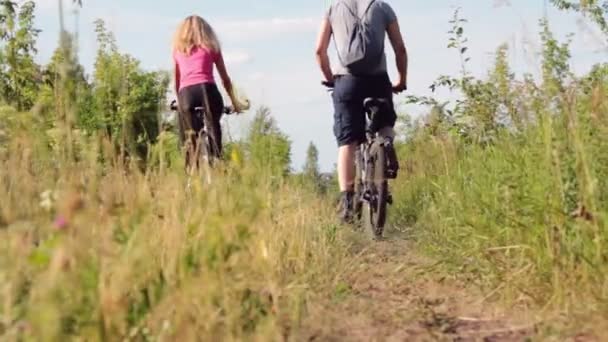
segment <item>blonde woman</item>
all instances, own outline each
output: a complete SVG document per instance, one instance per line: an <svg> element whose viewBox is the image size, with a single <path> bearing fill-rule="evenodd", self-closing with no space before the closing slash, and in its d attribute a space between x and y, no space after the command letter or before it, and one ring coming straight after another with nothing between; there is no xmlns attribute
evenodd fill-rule
<svg viewBox="0 0 608 342"><path fill-rule="evenodd" d="M184 142L186 132L192 131L194 147L196 144L196 138L203 128L203 118L198 116L195 112L195 107L210 107L207 112L211 115L214 126L212 131L216 133L215 140L218 148L217 152L221 155L221 130L220 121L224 106L222 97L215 82L213 70L216 67L224 87L231 98L234 109L239 112L238 103L233 96L232 82L227 72L221 49L220 43L213 29L203 18L194 15L186 18L180 25L176 32L173 45L173 58L175 66L175 90L178 96L178 100L180 116L180 139Z"/></svg>

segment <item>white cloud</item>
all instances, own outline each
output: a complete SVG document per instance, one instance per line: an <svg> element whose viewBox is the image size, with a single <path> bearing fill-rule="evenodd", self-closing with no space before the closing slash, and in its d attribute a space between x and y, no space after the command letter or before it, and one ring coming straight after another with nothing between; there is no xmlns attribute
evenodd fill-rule
<svg viewBox="0 0 608 342"><path fill-rule="evenodd" d="M581 49L584 49L588 52L600 52L605 53L608 49L608 45L603 34L597 26L590 25L590 21L581 15L576 22L580 35L581 39L576 40Z"/></svg>
<svg viewBox="0 0 608 342"><path fill-rule="evenodd" d="M58 2L55 0L35 0L36 7L41 9L56 8L57 8Z"/></svg>
<svg viewBox="0 0 608 342"><path fill-rule="evenodd" d="M248 52L238 51L228 51L223 53L226 64L230 66L236 66L249 63L253 60L253 58Z"/></svg>
<svg viewBox="0 0 608 342"><path fill-rule="evenodd" d="M217 30L221 36L226 37L232 40L257 40L262 39L275 38L280 35L299 33L311 32L315 31L319 23L319 18L315 17L294 17L292 18L247 19L243 20L218 21L215 25Z"/></svg>
<svg viewBox="0 0 608 342"><path fill-rule="evenodd" d="M263 72L257 71L247 76L247 79L250 81L259 81L263 80L267 78L267 74Z"/></svg>
<svg viewBox="0 0 608 342"><path fill-rule="evenodd" d="M59 2L59 0L34 0L34 2L39 10L58 10ZM74 5L72 0L62 0L64 9L64 11L66 11L74 8Z"/></svg>
<svg viewBox="0 0 608 342"><path fill-rule="evenodd" d="M272 39L278 36L287 34L315 32L321 20L317 17L290 17L256 18L235 19L211 17L209 21L221 38L233 41L246 41ZM121 32L142 33L151 32L150 23L154 23L155 30L160 30L173 33L182 18L142 12L124 11L114 7L101 7L87 12L89 19L102 18L107 22L109 27ZM38 0L45 3L52 4L54 0Z"/></svg>

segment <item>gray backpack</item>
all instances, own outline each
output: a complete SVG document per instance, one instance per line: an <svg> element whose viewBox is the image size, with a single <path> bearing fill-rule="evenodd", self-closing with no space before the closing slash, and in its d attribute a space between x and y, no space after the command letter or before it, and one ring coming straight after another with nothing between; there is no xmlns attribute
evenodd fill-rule
<svg viewBox="0 0 608 342"><path fill-rule="evenodd" d="M352 74L365 74L372 68L377 66L384 54L383 47L383 42L376 42L372 33L365 19L370 9L376 0L371 0L366 6L361 15L360 10L349 5L349 1L343 0L338 0L334 7L334 11L343 11L342 15L350 15L354 18L352 27L347 27L349 40L340 44L336 41L338 57L343 66L349 69Z"/></svg>

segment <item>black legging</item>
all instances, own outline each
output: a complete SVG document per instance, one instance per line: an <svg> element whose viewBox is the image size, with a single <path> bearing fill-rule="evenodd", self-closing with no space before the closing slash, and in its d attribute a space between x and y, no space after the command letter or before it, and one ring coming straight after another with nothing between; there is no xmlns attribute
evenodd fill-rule
<svg viewBox="0 0 608 342"><path fill-rule="evenodd" d="M196 142L198 137L204 126L204 121L202 116L195 112L195 108L200 107L207 108L207 102L210 107L211 120L214 126L212 130L208 130L216 145L217 151L216 157L220 158L222 155L222 134L220 122L223 112L224 105L222 97L216 85L212 83L206 83L189 86L184 88L179 91L178 98L180 117L179 123L180 141L183 145L186 140L186 133L190 131L194 133L191 137L192 147L197 148ZM190 155L187 155L187 163L189 164ZM205 102L205 94L208 98Z"/></svg>

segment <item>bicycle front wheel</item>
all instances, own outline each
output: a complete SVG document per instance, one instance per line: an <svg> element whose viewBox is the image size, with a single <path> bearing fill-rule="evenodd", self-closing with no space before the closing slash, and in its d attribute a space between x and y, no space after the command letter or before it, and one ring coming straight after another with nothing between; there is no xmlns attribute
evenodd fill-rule
<svg viewBox="0 0 608 342"><path fill-rule="evenodd" d="M211 153L210 137L204 131L200 136L198 144L198 161L197 163L198 167L198 171L200 175L201 179L204 183L211 184L211 177L213 162L213 156Z"/></svg>
<svg viewBox="0 0 608 342"><path fill-rule="evenodd" d="M205 129L203 136L201 140L202 147L200 152L202 161L201 168L203 180L210 184L213 169L221 157L221 139L219 134L216 130L216 127L211 118L211 114L206 110L203 114L203 121Z"/></svg>

